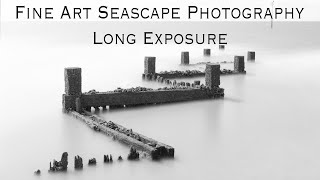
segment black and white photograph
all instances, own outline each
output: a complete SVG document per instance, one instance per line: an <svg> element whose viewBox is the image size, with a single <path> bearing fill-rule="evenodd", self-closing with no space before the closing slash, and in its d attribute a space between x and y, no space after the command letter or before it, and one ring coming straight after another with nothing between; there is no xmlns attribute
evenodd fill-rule
<svg viewBox="0 0 320 180"><path fill-rule="evenodd" d="M320 180L320 116L318 111L320 107L320 12L320 1L315 0L96 0L0 0L0 76L1 80L0 97L0 180L55 180L59 179L70 180L104 179L121 180L171 180L175 179L192 180L198 179L205 180Z"/></svg>

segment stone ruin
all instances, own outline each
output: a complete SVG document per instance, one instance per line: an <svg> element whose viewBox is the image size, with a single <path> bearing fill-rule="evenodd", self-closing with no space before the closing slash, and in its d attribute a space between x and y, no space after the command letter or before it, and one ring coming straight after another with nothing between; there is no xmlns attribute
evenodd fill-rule
<svg viewBox="0 0 320 180"><path fill-rule="evenodd" d="M181 87L171 88L160 88L156 90L149 88L145 88L141 87L125 89L119 88L113 91L109 91L105 93L101 93L95 90L92 90L86 93L82 93L81 72L81 68L65 68L65 93L63 96L63 106L65 110L75 117L84 121L92 128L97 131L101 130L108 135L114 136L113 138L131 145L127 160L138 160L140 155L136 148L137 147L141 150L150 154L153 160L162 157L174 157L174 149L169 146L142 135L134 132L112 122L111 121L107 122L84 110L89 110L88 106L83 108L83 102L91 99L87 97L94 95L102 95L101 97L115 93L139 93L152 92L159 93L163 91L167 91L171 93L177 90L186 89ZM148 79L151 78L172 85L184 86L211 91L212 94L203 98L210 98L216 94L219 97L224 96L224 92L222 88L219 87L220 83L220 74L231 73L229 70L220 70L220 65L214 64L206 63L206 69L204 73L206 86L202 84L198 80L191 84L183 82L177 83L176 80L171 81L160 76L156 76L157 74L155 70L155 57L145 57L145 69L143 77ZM68 153L64 151L60 161L53 160L53 163L50 162L49 172L67 171L68 165ZM234 62L235 72L244 72L244 56L235 56ZM180 71L175 71L173 72L162 72L158 74L163 75L167 74L185 76L203 73L198 71L188 71L184 72ZM81 157L77 155L74 160L74 169L83 169L83 161ZM189 52L181 52L181 64L189 64ZM104 155L104 162L107 163L113 162L112 155ZM248 52L248 60L255 60L255 52ZM98 162L94 158L88 160L88 165L94 165ZM89 105L92 107L97 108L102 105L100 101L96 101L96 105ZM210 55L210 49L204 49L204 55ZM124 102L119 104L109 106L123 107ZM183 99L170 99L171 102L179 101L183 101ZM36 175L40 175L42 171L38 170L33 173ZM185 91L188 92L182 96L194 94L190 91ZM122 161L122 156L118 156L118 161ZM195 99L202 99L201 95L194 98ZM218 49L224 49L224 46L220 45ZM143 104L150 104L150 102L145 102ZM187 100L193 100L193 98L188 98ZM201 91L196 91L193 93L198 93ZM102 106L106 106L104 102ZM174 94L178 96L181 94Z"/></svg>
<svg viewBox="0 0 320 180"><path fill-rule="evenodd" d="M148 80L150 80L175 86L176 82L175 84L169 79L178 78L200 77L201 77L205 76L206 72L204 72L197 70L192 70L180 71L176 70L166 71L162 71L158 73L156 73L156 58L154 57L145 57L145 62L144 73L142 74L142 78ZM235 56L233 61L234 65L234 69L232 70L224 69L220 70L220 65L218 70L221 76L222 75L223 75L246 74L245 67L244 56ZM181 55L181 64L184 65L189 65L189 52L182 52ZM207 62L205 63L196 63L199 64L206 64L206 66L210 66L215 65L218 67L219 64ZM204 49L205 54L209 55L210 53L209 49ZM249 52L251 54L255 52ZM252 54L250 58L252 58ZM227 62L225 61L225 63L229 63Z"/></svg>
<svg viewBox="0 0 320 180"><path fill-rule="evenodd" d="M111 108L122 108L141 105L160 104L165 103L215 98L224 97L224 89L220 87L220 75L245 73L244 56L235 56L234 63L234 70L220 70L220 64L206 63L206 68L204 72L196 71L177 71L156 73L156 57L145 57L144 64L145 67L143 77L148 80L152 80L167 84L170 86L156 89L141 87L131 88L125 89L121 88L111 91L101 92L94 90L87 92L82 92L82 85L81 68L65 68L65 94L63 94L63 109L74 117L83 121L90 127L96 131L101 132L110 136L114 139L133 147L130 157L136 157L137 150L143 151L150 155L154 159L158 159L164 157L174 157L174 148L154 140L115 123L111 121L106 121L99 117L91 113L92 106L95 110ZM178 82L175 80L170 80L170 78L183 77L193 77L196 76L204 76L206 81L202 85L200 80L193 83L185 82ZM181 52L181 64L189 64L189 52ZM111 162L112 156L104 156L104 162ZM204 55L210 55L211 49L204 49ZM252 53L250 53L252 58Z"/></svg>
<svg viewBox="0 0 320 180"><path fill-rule="evenodd" d="M191 64L190 63L189 53L188 51L185 51L181 52L181 65L193 65ZM247 54L247 60L250 61L255 61L255 52L253 51L248 51ZM206 56L211 56L211 49L203 49L203 55ZM225 45L219 45L219 50L225 50ZM213 63L211 62L199 62L197 63L195 64L202 64ZM230 62L226 61L223 61L219 63L233 63L232 61ZM234 72L236 70L235 68Z"/></svg>

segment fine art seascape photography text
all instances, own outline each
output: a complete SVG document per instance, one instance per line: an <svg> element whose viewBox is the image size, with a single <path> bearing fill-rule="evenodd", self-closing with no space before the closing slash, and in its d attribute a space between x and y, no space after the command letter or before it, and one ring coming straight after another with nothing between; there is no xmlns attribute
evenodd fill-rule
<svg viewBox="0 0 320 180"><path fill-rule="evenodd" d="M318 141L320 124L317 112L320 102L318 77L320 77L320 38L318 34L320 27L319 2L311 0L300 1L292 0L226 0L172 1L84 0L74 1L58 0L54 1L42 0L0 0L0 58L2 63L0 73L2 85L0 95L2 113L0 135L1 179L191 179L244 179L319 179L320 155L320 145Z"/></svg>

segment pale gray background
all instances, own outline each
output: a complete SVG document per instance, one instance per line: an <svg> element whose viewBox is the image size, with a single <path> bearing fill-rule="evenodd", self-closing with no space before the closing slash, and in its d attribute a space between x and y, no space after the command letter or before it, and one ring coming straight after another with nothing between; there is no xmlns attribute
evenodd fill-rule
<svg viewBox="0 0 320 180"><path fill-rule="evenodd" d="M143 22L108 22L104 23L90 22L3 22L2 27L2 36L0 48L1 69L0 108L2 113L0 131L0 179L140 179L280 179L320 179L319 111L320 39L318 35L320 24L316 22L275 23L274 29L270 30L270 22L220 23L206 22ZM177 148L175 160L127 162L106 165L102 163L103 154L112 153L115 157L119 155L126 156L130 149L105 136L91 130L83 123L62 113L61 108L61 96L64 91L63 67L78 66L83 68L83 91L94 89L101 91L110 90L120 87L145 86L156 88L161 84L142 82L143 58L148 55L157 56L157 71L164 70L186 69L179 66L180 51L190 50L192 63L203 61L231 61L234 55L245 55L249 49L257 52L257 63L246 63L247 76L221 76L221 87L225 88L225 98L221 100L208 100L111 111L101 114L106 120L111 120ZM227 32L229 36L229 44L224 52L219 52L217 46L178 46L172 45L160 46L128 45L110 46L92 46L92 34L94 30L103 33L124 33L133 32L139 34L147 30L165 33L212 33ZM60 174L47 174L49 162L54 158L59 159L64 151L69 152L69 172ZM84 158L85 165L88 159L96 156L98 163L96 167L85 167L83 171L78 172L73 170L73 157L78 154ZM212 58L203 58L202 48L212 48ZM37 169L42 169L42 176L37 177L32 174ZM190 69L203 70L204 66L195 66ZM232 68L232 65L223 65L222 68ZM196 78L203 82L204 78Z"/></svg>

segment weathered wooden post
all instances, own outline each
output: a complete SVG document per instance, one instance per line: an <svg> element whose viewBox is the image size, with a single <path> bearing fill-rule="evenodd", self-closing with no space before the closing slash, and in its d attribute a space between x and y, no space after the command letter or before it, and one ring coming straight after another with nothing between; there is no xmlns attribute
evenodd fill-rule
<svg viewBox="0 0 320 180"><path fill-rule="evenodd" d="M146 75L151 74L149 75L155 74L156 70L155 69L156 57L145 57L144 66L144 74Z"/></svg>
<svg viewBox="0 0 320 180"><path fill-rule="evenodd" d="M82 109L81 105L81 101L80 97L82 93L82 85L81 72L81 68L73 67L71 68L66 68L64 69L65 89L65 93L63 96L63 106L65 110L70 110L68 109L76 110L80 110Z"/></svg>
<svg viewBox="0 0 320 180"><path fill-rule="evenodd" d="M250 61L255 61L255 52L252 51L248 51L247 56L247 60Z"/></svg>
<svg viewBox="0 0 320 180"><path fill-rule="evenodd" d="M79 156L75 156L74 163L74 168L77 169L82 169L83 167L83 162L82 158L78 155Z"/></svg>
<svg viewBox="0 0 320 180"><path fill-rule="evenodd" d="M235 56L234 59L234 71L240 73L245 72L244 56Z"/></svg>
<svg viewBox="0 0 320 180"><path fill-rule="evenodd" d="M184 65L188 65L189 63L189 52L181 52L181 64Z"/></svg>
<svg viewBox="0 0 320 180"><path fill-rule="evenodd" d="M207 65L206 63L205 76L205 80L206 86L210 88L211 89L216 88L214 87L219 87L220 83L220 66L221 65L217 64L208 63Z"/></svg>
<svg viewBox="0 0 320 180"><path fill-rule="evenodd" d="M204 52L204 56L210 56L211 54L211 49L204 49L203 54Z"/></svg>
<svg viewBox="0 0 320 180"><path fill-rule="evenodd" d="M81 95L82 92L81 68L65 68L64 74L65 80L65 94L68 95Z"/></svg>

